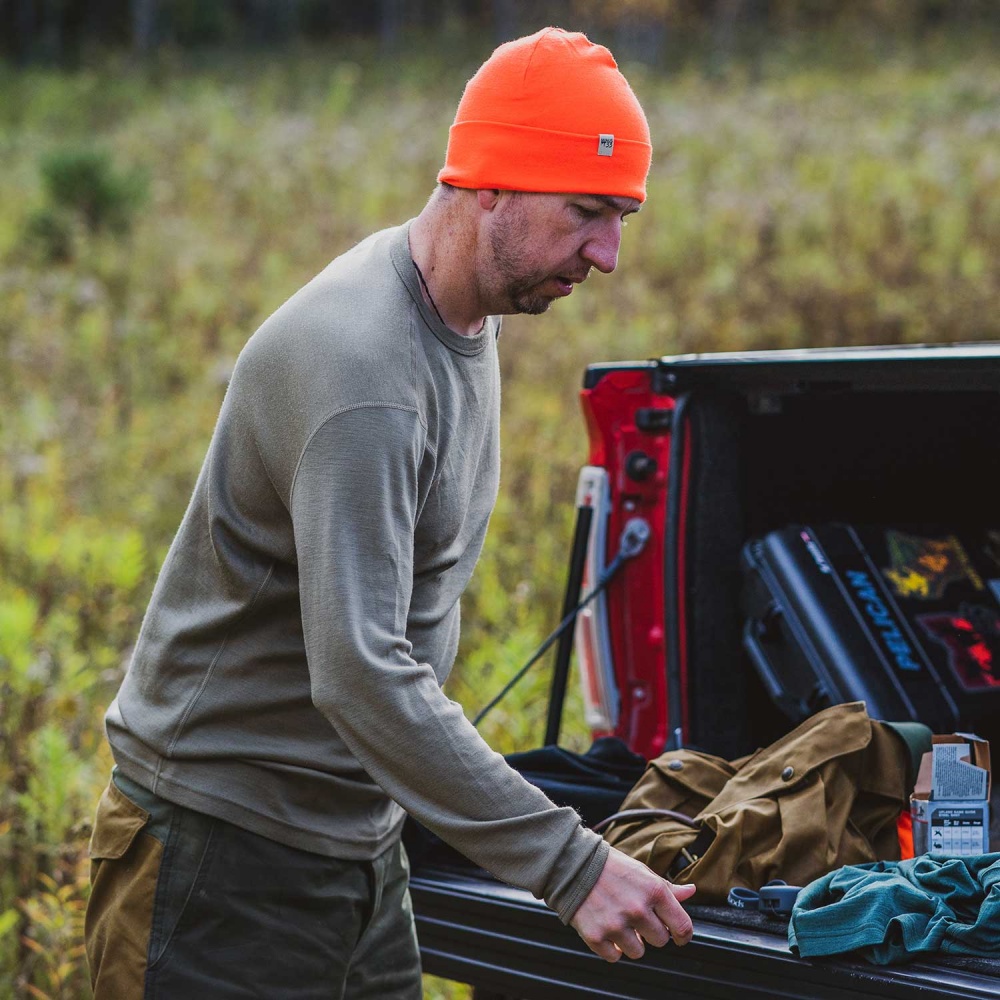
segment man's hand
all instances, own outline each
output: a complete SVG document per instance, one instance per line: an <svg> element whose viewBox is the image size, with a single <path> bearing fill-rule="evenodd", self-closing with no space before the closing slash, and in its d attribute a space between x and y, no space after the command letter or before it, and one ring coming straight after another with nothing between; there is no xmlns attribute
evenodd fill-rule
<svg viewBox="0 0 1000 1000"><path fill-rule="evenodd" d="M643 864L612 848L599 878L570 922L590 949L607 961L615 962L624 954L634 960L643 956L646 943L659 948L672 938L675 944L683 945L690 941L693 931L692 921L679 903L695 894L695 885L675 885L659 877Z"/></svg>

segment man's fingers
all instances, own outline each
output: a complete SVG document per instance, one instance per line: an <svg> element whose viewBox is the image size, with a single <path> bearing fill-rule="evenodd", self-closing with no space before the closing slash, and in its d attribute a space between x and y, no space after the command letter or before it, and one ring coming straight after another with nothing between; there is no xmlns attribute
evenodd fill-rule
<svg viewBox="0 0 1000 1000"><path fill-rule="evenodd" d="M636 931L630 928L627 928L619 934L615 936L613 942L621 952L631 959L638 959L642 957L645 951L644 944Z"/></svg>
<svg viewBox="0 0 1000 1000"><path fill-rule="evenodd" d="M636 930L629 928L624 928L602 940L585 940L588 946L595 954L609 962L616 962L624 955L631 959L639 959L645 954L645 946L642 936Z"/></svg>
<svg viewBox="0 0 1000 1000"><path fill-rule="evenodd" d="M616 933L608 939L586 942L594 953L610 962L618 961L622 955L634 960L643 958L646 943L654 947L662 947L672 938L678 944L687 942L691 936L691 927L679 926L677 921L673 927L658 915L639 921L636 928L626 928Z"/></svg>
<svg viewBox="0 0 1000 1000"><path fill-rule="evenodd" d="M598 880L572 918L571 923L592 951L607 961L616 962L623 954L633 959L642 958L647 945L661 947L671 939L678 945L686 944L693 935L693 924L680 903L695 893L694 885L676 886L654 874L648 867L612 849Z"/></svg>
<svg viewBox="0 0 1000 1000"><path fill-rule="evenodd" d="M697 887L693 884L676 884L667 882L671 890L676 899L683 901L694 895Z"/></svg>
<svg viewBox="0 0 1000 1000"><path fill-rule="evenodd" d="M594 941L585 939L585 942L592 952L601 958L608 962L616 962L621 958L622 952L616 945L609 941L605 940Z"/></svg>
<svg viewBox="0 0 1000 1000"><path fill-rule="evenodd" d="M668 892L662 900L654 908L656 915L669 930L675 944L682 945L689 942L693 934L693 924L690 917L672 892ZM691 887L691 891L686 893L683 898L688 898L692 895L695 887ZM677 886L677 890L688 887Z"/></svg>
<svg viewBox="0 0 1000 1000"><path fill-rule="evenodd" d="M642 939L651 946L659 948L665 945L671 939L670 931L659 916L654 912L635 923L635 930Z"/></svg>

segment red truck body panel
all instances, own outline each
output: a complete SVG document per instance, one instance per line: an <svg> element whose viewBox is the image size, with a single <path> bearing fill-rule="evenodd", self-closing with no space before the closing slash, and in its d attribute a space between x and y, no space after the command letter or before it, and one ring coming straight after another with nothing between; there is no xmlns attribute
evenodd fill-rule
<svg viewBox="0 0 1000 1000"><path fill-rule="evenodd" d="M612 734L622 739L635 752L651 759L664 751L668 737L667 655L664 580L664 560L668 466L673 433L637 427L636 414L644 410L674 410L675 399L654 393L650 368L622 369L604 376L595 387L581 391L581 401L589 438L589 464L607 469L611 494L606 561L610 562L626 521L638 515L646 520L653 532L645 548L608 587L608 607L611 647L621 703L618 722ZM655 470L644 479L628 475L629 456L642 455L655 462ZM681 614L681 691L686 690L685 640ZM627 627L613 627L610 623L627 623Z"/></svg>

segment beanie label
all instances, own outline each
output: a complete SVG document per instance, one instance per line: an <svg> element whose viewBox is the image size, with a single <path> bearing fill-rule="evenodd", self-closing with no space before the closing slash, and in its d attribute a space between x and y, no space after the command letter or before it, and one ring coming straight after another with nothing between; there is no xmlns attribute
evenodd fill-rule
<svg viewBox="0 0 1000 1000"><path fill-rule="evenodd" d="M598 155L605 156L612 156L614 148L614 134L599 134Z"/></svg>

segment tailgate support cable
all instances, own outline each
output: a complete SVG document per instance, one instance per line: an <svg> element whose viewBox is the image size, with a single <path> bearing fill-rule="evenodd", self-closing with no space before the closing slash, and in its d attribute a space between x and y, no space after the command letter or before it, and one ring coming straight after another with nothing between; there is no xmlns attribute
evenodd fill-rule
<svg viewBox="0 0 1000 1000"><path fill-rule="evenodd" d="M556 646L550 683L550 692L543 746L558 746L574 643L574 629L567 628L560 636ZM571 612L583 593L583 588L594 513L594 507L585 502L578 506L564 597L560 617L564 617Z"/></svg>
<svg viewBox="0 0 1000 1000"><path fill-rule="evenodd" d="M597 585L567 613L557 627L542 643L529 659L494 698L473 718L472 724L477 727L484 717L495 707L575 620L580 611L605 589L627 560L633 558L642 551L651 534L649 524L643 518L633 517L626 524L621 536L617 554L601 575Z"/></svg>
<svg viewBox="0 0 1000 1000"><path fill-rule="evenodd" d="M669 460L666 523L664 546L665 618L667 640L666 675L667 689L668 737L665 750L682 749L684 742L682 703L681 662L682 655L680 578L681 568L681 518L684 507L683 498L688 487L684 479L687 412L691 395L690 391L679 395L674 406Z"/></svg>

